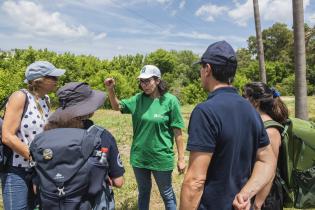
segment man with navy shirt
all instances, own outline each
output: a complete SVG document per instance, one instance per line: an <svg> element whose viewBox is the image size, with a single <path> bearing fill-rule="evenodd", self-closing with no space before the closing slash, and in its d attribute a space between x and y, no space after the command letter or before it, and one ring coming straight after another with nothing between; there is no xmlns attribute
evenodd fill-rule
<svg viewBox="0 0 315 210"><path fill-rule="evenodd" d="M235 88L231 86L236 72L237 64L236 55L232 47L226 41L221 41L210 45L198 63L201 65L200 72L201 81L202 85L209 93L208 99L204 102L197 105L194 109L191 115L188 131L189 137L186 150L190 151L189 166L182 185L180 201L180 210L198 209L217 210L229 210L233 209L232 203L234 199L234 206L240 209L249 209L250 199L264 186L271 180L275 166L275 157L269 144L269 140L261 119L258 113L248 101L240 96Z"/></svg>

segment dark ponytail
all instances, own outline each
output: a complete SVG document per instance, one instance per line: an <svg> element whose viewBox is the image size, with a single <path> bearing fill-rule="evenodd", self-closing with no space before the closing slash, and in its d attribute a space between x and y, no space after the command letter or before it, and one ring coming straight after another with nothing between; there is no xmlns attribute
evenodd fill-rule
<svg viewBox="0 0 315 210"><path fill-rule="evenodd" d="M253 82L245 85L243 91L243 96L249 100L255 107L269 115L272 119L280 123L285 123L288 118L289 112L288 114L288 109L280 97L280 93L274 89L269 87L265 84L261 82Z"/></svg>

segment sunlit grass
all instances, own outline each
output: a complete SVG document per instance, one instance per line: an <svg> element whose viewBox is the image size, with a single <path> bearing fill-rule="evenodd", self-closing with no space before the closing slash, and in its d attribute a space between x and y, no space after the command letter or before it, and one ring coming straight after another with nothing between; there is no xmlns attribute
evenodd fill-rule
<svg viewBox="0 0 315 210"><path fill-rule="evenodd" d="M109 130L114 135L117 140L119 149L123 160L126 171L125 176L125 182L124 186L120 189L115 189L115 193L116 205L117 209L137 209L137 188L135 178L131 167L129 163L129 154L132 138L132 132L131 119L130 115L124 115L114 111L108 110L100 110L94 115L93 119L95 123L103 126ZM162 200L160 196L156 185L153 180L153 187L151 195L150 209L164 209L164 205ZM179 199L181 184L183 180L183 175L179 175L176 169L174 169L173 176L173 185L177 198L177 202L179 202ZM184 118L185 124L184 134L185 140L185 144L187 139L187 131L188 123L192 109L194 108L194 105L186 105L182 107L182 113ZM284 97L283 99L288 106L291 116L294 116L294 97ZM308 101L310 117L315 118L315 97L309 97ZM185 156L188 163L188 157L189 153L187 151Z"/></svg>
<svg viewBox="0 0 315 210"><path fill-rule="evenodd" d="M125 179L125 183L121 189L115 189L116 209L121 210L137 209L137 187L135 179L132 168L129 162L129 158L130 148L132 140L132 134L131 115L124 115L119 112L108 110L103 109L96 112L93 117L94 122L99 125L104 127L110 131L116 139L118 146L126 171L124 177ZM156 210L157 209L164 209L164 205L162 200L160 196L156 185L154 181L152 182L153 186L151 196L150 209ZM173 173L173 185L177 198L177 202L179 202L179 199L181 184L183 180L183 175L179 175L176 168ZM189 118L194 105L186 105L182 107L182 113L184 118L185 124L184 134L185 144L187 139L187 130ZM309 97L308 100L309 117L315 120L315 97ZM290 111L290 115L294 116L294 97L283 97L283 99L288 106ZM185 153L186 163L188 162L188 157L189 153L187 152ZM2 207L2 202L0 202L0 210Z"/></svg>

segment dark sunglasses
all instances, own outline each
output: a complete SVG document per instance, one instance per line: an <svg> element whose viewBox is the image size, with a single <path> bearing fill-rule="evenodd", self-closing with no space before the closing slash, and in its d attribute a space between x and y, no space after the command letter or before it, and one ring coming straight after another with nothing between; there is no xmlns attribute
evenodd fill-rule
<svg viewBox="0 0 315 210"><path fill-rule="evenodd" d="M58 80L58 77L52 76L46 75L48 76L44 76L45 78L50 79L56 81Z"/></svg>

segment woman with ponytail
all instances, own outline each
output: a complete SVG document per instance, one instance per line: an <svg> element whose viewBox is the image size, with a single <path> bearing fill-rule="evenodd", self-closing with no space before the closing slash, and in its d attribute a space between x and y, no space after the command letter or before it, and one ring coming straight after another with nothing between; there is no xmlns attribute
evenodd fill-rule
<svg viewBox="0 0 315 210"><path fill-rule="evenodd" d="M282 124L286 122L288 118L288 110L286 106L280 97L280 93L276 90L274 88L270 88L265 84L261 82L252 82L244 86L243 93L243 97L247 98L257 110L259 112L264 123L272 120ZM256 195L254 203L254 210L282 210L283 208L282 190L281 185L275 178L268 184ZM270 140L274 154L278 159L279 150L281 143L281 131L274 127L270 127L266 130Z"/></svg>
<svg viewBox="0 0 315 210"><path fill-rule="evenodd" d="M25 82L29 87L26 89L22 89L13 93L9 98L6 107L2 130L2 143L8 147L12 152L8 160L7 167L1 177L2 185L3 207L7 210L23 210L34 209L36 201L32 186L32 182L31 178L32 172L30 165L30 157L29 146L36 135L42 132L45 124L50 113L49 99L47 94L55 91L58 81L58 77L64 74L65 70L56 68L54 65L46 61L36 61L27 67L25 74Z"/></svg>

